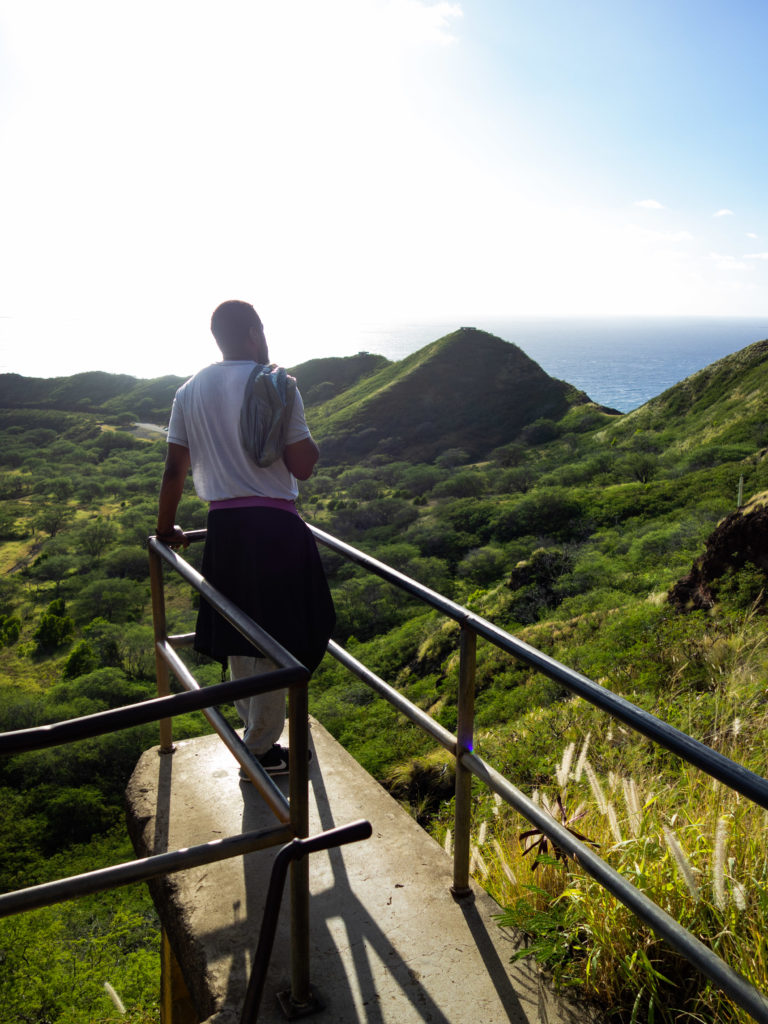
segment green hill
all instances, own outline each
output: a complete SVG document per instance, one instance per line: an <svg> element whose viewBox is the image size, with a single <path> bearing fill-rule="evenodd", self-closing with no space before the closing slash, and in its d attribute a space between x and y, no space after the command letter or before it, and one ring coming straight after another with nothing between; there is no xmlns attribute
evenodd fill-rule
<svg viewBox="0 0 768 1024"><path fill-rule="evenodd" d="M169 375L159 378L139 379L132 376L94 371L65 377L33 378L11 373L0 375L0 409L40 409L100 413L106 416L131 415L140 420L167 423L175 390L188 378ZM364 377L389 364L385 357L365 353L349 357L331 357L312 360L291 369L291 373L298 377L305 405L312 405L338 394Z"/></svg>
<svg viewBox="0 0 768 1024"><path fill-rule="evenodd" d="M462 448L472 457L483 458L494 448L518 438L525 427L539 420L559 421L572 406L590 404L588 396L564 382L550 377L517 346L474 328L461 328L359 382L314 411L311 429L323 446L323 457L332 462L353 460L373 454L414 461L428 461L447 449Z"/></svg>
<svg viewBox="0 0 768 1024"><path fill-rule="evenodd" d="M763 339L702 369L631 412L610 422L597 437L615 459L632 459L639 479L647 472L655 476L661 474L684 479L687 472L704 471L711 467L747 460L748 466L761 459L768 441L768 341Z"/></svg>
<svg viewBox="0 0 768 1024"><path fill-rule="evenodd" d="M567 383L550 377L517 346L474 328L462 328L394 363L371 353L314 359L292 368L311 416L312 431L323 446L323 458L331 462L351 461L374 454L417 461L429 460L448 449L460 449L479 459L495 448L518 438L526 428L539 421L558 421L574 406L591 405L590 398ZM60 409L166 423L174 392L184 379L171 376L148 380L93 371L57 379L24 378L16 374L0 375L0 407L8 409ZM545 427L538 439L547 439Z"/></svg>
<svg viewBox="0 0 768 1024"><path fill-rule="evenodd" d="M389 365L389 361L385 357L365 352L361 352L354 356L346 357L329 357L313 359L290 369L289 372L297 378L305 406L313 406L324 402L357 383L361 379Z"/></svg>
<svg viewBox="0 0 768 1024"><path fill-rule="evenodd" d="M42 378L29 378L14 374L0 374L0 409L51 409L55 410L100 413L106 416L128 413L140 420L167 421L174 392L186 378L169 376L147 380L138 379L129 375L116 375L94 370L66 377Z"/></svg>
<svg viewBox="0 0 768 1024"><path fill-rule="evenodd" d="M683 454L693 448L715 450L724 446L744 444L748 447L768 442L768 410L766 406L766 392L768 388L768 340L762 340L711 364L672 387L627 415L617 434L623 434L637 430L664 433L669 437L672 453Z"/></svg>

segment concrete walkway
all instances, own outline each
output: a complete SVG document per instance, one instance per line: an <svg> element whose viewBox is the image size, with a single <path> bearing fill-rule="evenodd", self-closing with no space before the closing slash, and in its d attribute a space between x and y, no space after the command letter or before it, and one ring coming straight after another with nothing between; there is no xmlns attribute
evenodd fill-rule
<svg viewBox="0 0 768 1024"><path fill-rule="evenodd" d="M492 920L499 907L477 886L474 900L456 903L451 896L452 860L314 719L310 735L314 754L310 772L310 835L364 817L373 825L372 839L310 856L311 916L311 981L326 1008L311 1019L333 1024L433 1022L437 1024L569 1024L590 1019L585 1007L557 1001L532 966L508 963L517 941ZM153 884L153 894L199 1017L211 1024L235 1024L239 1017L262 916L263 900L275 850L268 850L172 875ZM180 848L277 824L252 786L239 780L238 766L216 735L178 743L173 755L160 756L156 748L143 754L127 789L129 825L138 856ZM288 894L287 890L258 1021L270 1024L284 1021L275 993L289 988ZM287 778L279 782L287 794Z"/></svg>

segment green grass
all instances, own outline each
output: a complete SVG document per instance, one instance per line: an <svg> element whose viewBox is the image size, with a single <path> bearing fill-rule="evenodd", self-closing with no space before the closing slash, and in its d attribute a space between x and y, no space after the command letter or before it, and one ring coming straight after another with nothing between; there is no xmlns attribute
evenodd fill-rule
<svg viewBox="0 0 768 1024"><path fill-rule="evenodd" d="M764 924L768 903L768 857L765 846L767 814L691 769L678 773L677 782L646 775L636 777L611 773L602 777L580 758L561 787L555 777L547 788L550 794L559 792L571 824L596 844L600 855L626 879L711 948L761 991L768 987ZM519 837L531 826L514 814L503 811L487 826L476 869L480 879L506 909L499 923L520 928L530 937L525 953L551 969L561 986L575 986L623 1020L748 1022L750 1018L575 863L548 855L535 862L536 850L526 851ZM546 809L549 804L543 788L537 799Z"/></svg>

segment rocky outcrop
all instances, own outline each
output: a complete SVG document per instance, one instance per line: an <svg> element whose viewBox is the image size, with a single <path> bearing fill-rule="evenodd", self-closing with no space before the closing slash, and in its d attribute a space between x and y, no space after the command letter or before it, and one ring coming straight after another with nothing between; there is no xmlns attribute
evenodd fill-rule
<svg viewBox="0 0 768 1024"><path fill-rule="evenodd" d="M678 610L707 609L712 607L716 600L716 583L729 568L739 569L749 562L768 574L768 494L763 494L755 498L746 506L732 513L720 522L707 541L705 552L694 563L689 573L675 584L668 593L669 600Z"/></svg>

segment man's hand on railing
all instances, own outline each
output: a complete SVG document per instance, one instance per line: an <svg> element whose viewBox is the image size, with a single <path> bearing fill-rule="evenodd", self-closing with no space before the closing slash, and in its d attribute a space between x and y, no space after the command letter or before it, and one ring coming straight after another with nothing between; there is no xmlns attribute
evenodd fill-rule
<svg viewBox="0 0 768 1024"><path fill-rule="evenodd" d="M157 539L170 547L175 548L179 547L188 548L189 541L181 527L175 524L170 530L166 529L162 530L158 527L156 534Z"/></svg>

